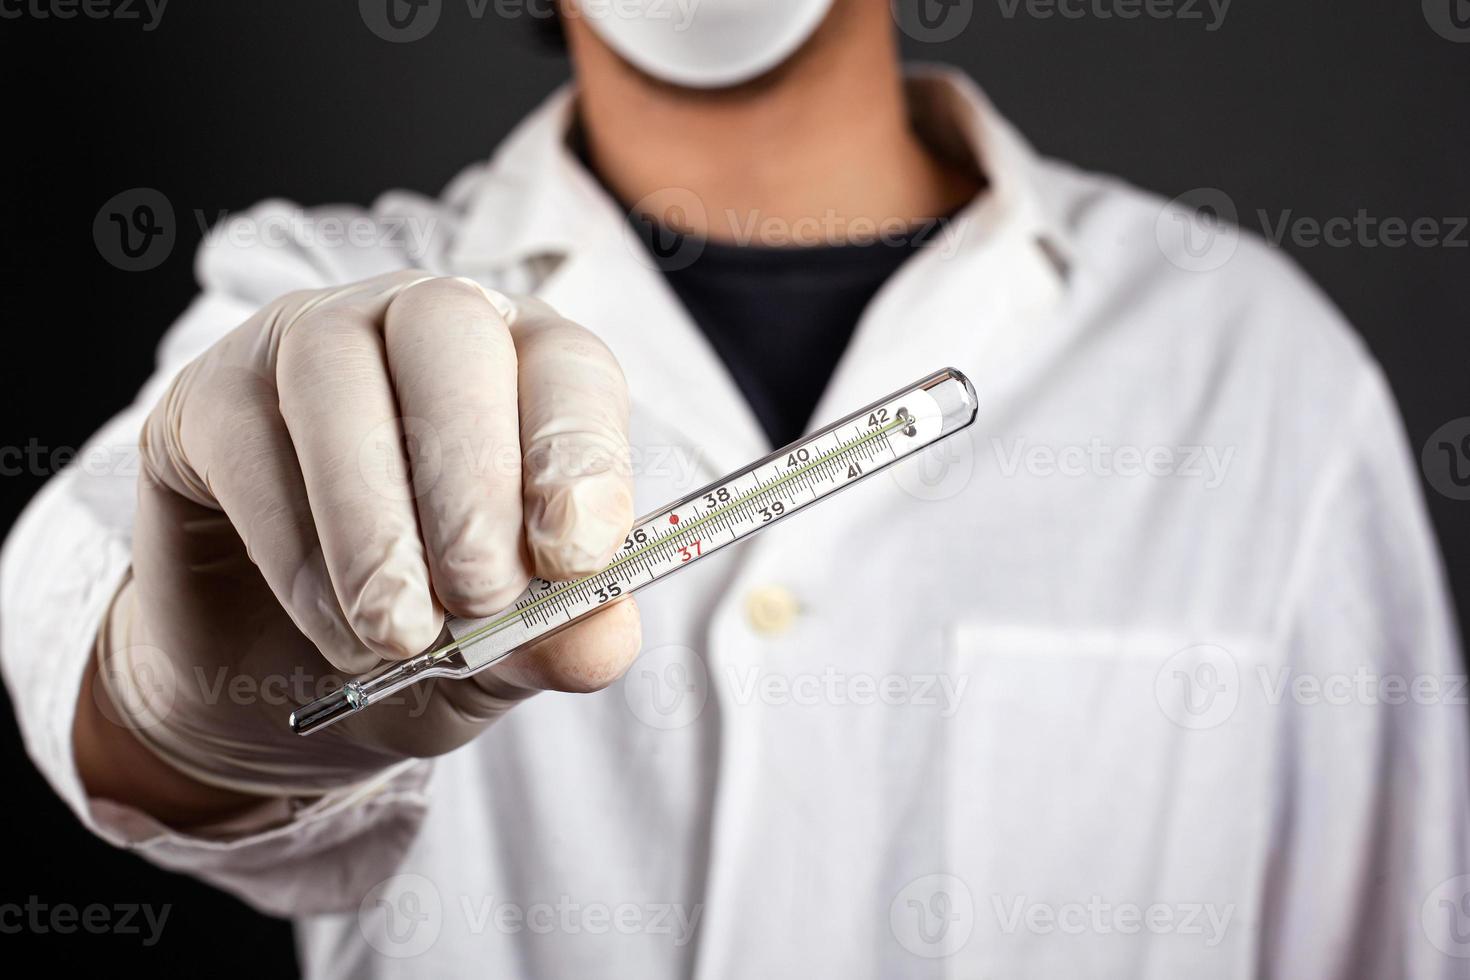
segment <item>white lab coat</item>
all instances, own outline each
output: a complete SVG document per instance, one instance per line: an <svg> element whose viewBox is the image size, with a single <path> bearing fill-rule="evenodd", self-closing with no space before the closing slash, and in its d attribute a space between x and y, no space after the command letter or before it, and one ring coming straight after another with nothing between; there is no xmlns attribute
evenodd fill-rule
<svg viewBox="0 0 1470 980"><path fill-rule="evenodd" d="M198 257L202 293L162 343L157 376L22 516L4 550L0 651L31 757L90 829L161 864L207 878L263 909L296 917L303 966L311 976L612 976L1315 977L1466 976L1467 818L1466 724L1458 644L1416 476L1384 377L1332 307L1280 254L1251 239L1214 271L1159 244L1160 201L1118 182L1038 159L963 77L925 70L911 83L916 112L932 138L977 158L992 185L960 222L964 232L908 262L872 302L813 419L820 424L946 364L967 371L981 394L980 419L966 437L643 594L645 652L624 681L597 696L539 695L452 756L399 768L372 785L301 808L286 826L224 842L172 833L137 812L84 797L68 743L79 680L101 613L128 566L136 431L173 372L272 297L414 265L540 296L604 337L626 369L643 512L770 450L729 375L624 230L623 217L562 145L572 103L562 91L439 201L392 193L368 211L381 240L348 246L223 235ZM1441 681L1441 695L1392 705L1394 676ZM293 206L270 201L241 219L258 229ZM1365 673L1368 687L1332 697Z"/></svg>

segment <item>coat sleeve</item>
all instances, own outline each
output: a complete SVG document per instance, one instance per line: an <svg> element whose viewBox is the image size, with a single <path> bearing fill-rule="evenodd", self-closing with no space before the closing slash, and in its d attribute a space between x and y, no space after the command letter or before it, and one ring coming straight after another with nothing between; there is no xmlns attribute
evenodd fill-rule
<svg viewBox="0 0 1470 980"><path fill-rule="evenodd" d="M176 372L261 306L285 292L360 279L402 264L386 254L321 254L287 241L242 248L225 235L201 250L197 266L202 292L162 340L156 371L133 402L92 437L74 460L45 486L16 522L0 554L0 662L28 753L47 780L88 829L116 846L132 849L164 867L198 875L272 914L303 914L348 906L397 861L417 830L426 806L427 763L413 763L388 771L371 784L308 802L270 800L241 824L194 836L172 831L137 810L87 796L75 767L71 731L80 687L100 623L129 566L141 424ZM287 204L267 203L239 219L275 227L300 217Z"/></svg>
<svg viewBox="0 0 1470 980"><path fill-rule="evenodd" d="M1368 370L1342 431L1348 434L1326 470L1300 533L1301 544L1281 607L1279 629L1288 653L1290 686L1280 704L1279 800L1274 817L1272 860L1261 924L1262 977L1464 977L1470 974L1470 754L1467 749L1466 675L1443 574L1413 463L1388 388L1375 368Z"/></svg>

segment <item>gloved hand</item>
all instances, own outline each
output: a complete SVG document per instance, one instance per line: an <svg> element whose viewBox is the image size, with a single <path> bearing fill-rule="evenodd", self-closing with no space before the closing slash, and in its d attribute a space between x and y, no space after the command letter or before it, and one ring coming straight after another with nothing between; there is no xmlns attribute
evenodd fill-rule
<svg viewBox="0 0 1470 980"><path fill-rule="evenodd" d="M620 602L469 680L429 680L308 739L291 733L286 718L294 703L326 692L338 678L419 654L440 639L445 611L467 617L487 616L512 602L534 574L553 580L593 573L610 560L634 519L626 433L628 402L621 370L600 340L536 300L511 301L472 282L409 271L335 289L287 295L238 327L180 373L145 425L131 578L120 591L99 640L96 697L104 715L129 728L156 757L202 784L254 795L315 794L356 783L407 757L440 754L469 741L518 700L539 690L594 691L619 678L639 650L639 620L632 601Z"/></svg>

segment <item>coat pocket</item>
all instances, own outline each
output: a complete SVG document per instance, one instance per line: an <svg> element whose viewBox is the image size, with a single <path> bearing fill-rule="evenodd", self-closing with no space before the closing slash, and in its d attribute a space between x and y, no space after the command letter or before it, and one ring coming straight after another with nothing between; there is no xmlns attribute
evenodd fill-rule
<svg viewBox="0 0 1470 980"><path fill-rule="evenodd" d="M1260 891L1276 776L1269 720L1248 688L1264 653L1258 643L1197 637L1171 632L1125 632L959 623L949 633L950 670L969 679L968 691L947 723L943 745L944 865L973 916L973 935L951 958L954 975L1249 976L1253 961L1253 904Z"/></svg>

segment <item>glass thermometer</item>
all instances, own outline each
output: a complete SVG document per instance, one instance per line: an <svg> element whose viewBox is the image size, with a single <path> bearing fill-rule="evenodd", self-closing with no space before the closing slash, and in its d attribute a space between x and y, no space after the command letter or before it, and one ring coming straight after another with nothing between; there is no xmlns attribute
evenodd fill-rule
<svg viewBox="0 0 1470 980"><path fill-rule="evenodd" d="M343 687L292 712L290 722L295 732L308 735L428 677L464 678L499 662L524 646L569 625L606 604L652 584L731 543L745 539L971 425L977 413L976 393L967 378L955 369L941 370L718 480L636 522L617 555L600 572L574 581L552 582L536 579L508 609L480 620L448 617L442 646L348 682Z"/></svg>

